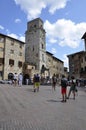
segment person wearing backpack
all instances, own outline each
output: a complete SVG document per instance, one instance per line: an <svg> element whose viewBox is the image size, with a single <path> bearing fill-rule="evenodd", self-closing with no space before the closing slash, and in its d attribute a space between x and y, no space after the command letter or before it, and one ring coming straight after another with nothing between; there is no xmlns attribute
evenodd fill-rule
<svg viewBox="0 0 86 130"><path fill-rule="evenodd" d="M71 78L71 84L68 95L67 99L69 99L69 98L71 94L72 91L73 94L73 98L75 101L75 93L77 89L76 88L76 80L73 75Z"/></svg>
<svg viewBox="0 0 86 130"><path fill-rule="evenodd" d="M38 93L40 84L40 78L39 74L35 74L37 75L34 75L34 92L36 92L37 91Z"/></svg>
<svg viewBox="0 0 86 130"><path fill-rule="evenodd" d="M67 97L67 93L66 95L67 87L67 80L64 75L63 77L62 75L61 84L61 88L62 100L61 102L66 102L67 100L66 101Z"/></svg>

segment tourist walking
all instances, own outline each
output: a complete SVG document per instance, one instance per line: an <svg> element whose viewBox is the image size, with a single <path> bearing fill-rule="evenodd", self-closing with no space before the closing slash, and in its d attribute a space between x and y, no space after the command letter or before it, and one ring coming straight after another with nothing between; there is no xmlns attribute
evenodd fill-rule
<svg viewBox="0 0 86 130"><path fill-rule="evenodd" d="M61 88L62 100L61 102L66 102L67 100L66 101L67 97L67 93L66 95L67 87L67 80L64 75L63 77L62 75L61 84Z"/></svg>
<svg viewBox="0 0 86 130"><path fill-rule="evenodd" d="M52 92L54 90L55 91L56 90L57 78L55 74L53 74L52 79Z"/></svg>
<svg viewBox="0 0 86 130"><path fill-rule="evenodd" d="M71 79L71 83L68 95L67 99L69 99L71 92L73 93L73 98L75 101L75 94L77 89L76 88L76 80L72 75Z"/></svg>
<svg viewBox="0 0 86 130"><path fill-rule="evenodd" d="M14 85L16 86L18 82L18 76L16 72L14 75L14 79L13 77L14 81Z"/></svg>
<svg viewBox="0 0 86 130"><path fill-rule="evenodd" d="M36 91L35 84L36 77L35 79L36 75L34 73L33 81L33 85L34 93Z"/></svg>
<svg viewBox="0 0 86 130"><path fill-rule="evenodd" d="M23 76L21 72L18 76L18 82L19 86L22 86Z"/></svg>
<svg viewBox="0 0 86 130"><path fill-rule="evenodd" d="M40 84L40 78L38 74L37 74L35 75L34 76L34 80L33 78L34 86L34 92L36 92L37 91L38 93Z"/></svg>

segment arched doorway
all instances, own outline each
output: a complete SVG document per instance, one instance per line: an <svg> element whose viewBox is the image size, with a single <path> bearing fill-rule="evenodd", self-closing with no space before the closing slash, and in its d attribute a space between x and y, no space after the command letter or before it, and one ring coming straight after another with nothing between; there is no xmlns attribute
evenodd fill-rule
<svg viewBox="0 0 86 130"><path fill-rule="evenodd" d="M28 85L30 82L30 78L29 74L24 74L23 79L23 84L25 84L26 86L27 82L26 84L27 80L28 80Z"/></svg>
<svg viewBox="0 0 86 130"><path fill-rule="evenodd" d="M13 80L14 74L13 73L9 73L8 76L8 80Z"/></svg>

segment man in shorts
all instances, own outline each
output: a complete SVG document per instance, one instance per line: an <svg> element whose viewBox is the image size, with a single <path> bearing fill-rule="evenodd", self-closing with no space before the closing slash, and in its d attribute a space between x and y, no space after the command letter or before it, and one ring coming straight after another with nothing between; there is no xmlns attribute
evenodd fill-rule
<svg viewBox="0 0 86 130"><path fill-rule="evenodd" d="M66 101L67 97L67 93L66 95L67 87L67 80L64 75L63 77L62 75L61 84L61 88L62 100L61 102L66 102L67 100Z"/></svg>
<svg viewBox="0 0 86 130"><path fill-rule="evenodd" d="M38 91L37 92L39 91L40 82L40 78L38 74L36 74L34 78L34 92Z"/></svg>

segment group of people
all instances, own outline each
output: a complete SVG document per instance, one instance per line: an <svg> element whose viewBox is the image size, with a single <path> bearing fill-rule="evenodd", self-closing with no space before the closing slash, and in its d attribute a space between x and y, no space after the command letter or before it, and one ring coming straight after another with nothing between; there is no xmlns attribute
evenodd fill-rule
<svg viewBox="0 0 86 130"><path fill-rule="evenodd" d="M15 73L13 77L12 82L14 85L15 86L20 85L18 86L22 86L23 80L23 74L21 73L19 74ZM34 92L39 91L40 82L40 78L39 74L34 74L33 80ZM28 84L27 81L28 82L26 78L26 84L27 86Z"/></svg>
<svg viewBox="0 0 86 130"><path fill-rule="evenodd" d="M73 99L75 99L75 94L77 90L76 85L76 81L74 77L72 75L71 79L71 83L70 88L67 96L67 90L68 82L66 78L64 77L66 76L62 76L61 83L61 90L62 98L62 102L66 102L67 100L67 98L68 100L72 91L73 95ZM39 74L34 74L33 81L33 86L34 92L38 92L39 90L40 82L40 78ZM16 73L14 75L13 82L16 87L17 83L19 86L22 86L23 78L23 76L21 72L19 75ZM57 81L58 83L57 76L54 74L53 73L52 80L52 91L55 91L56 89Z"/></svg>
<svg viewBox="0 0 86 130"><path fill-rule="evenodd" d="M23 76L21 72L19 75L16 73L15 72L12 83L16 86L18 84L20 86L22 86L23 78Z"/></svg>
<svg viewBox="0 0 86 130"><path fill-rule="evenodd" d="M72 91L73 95L73 99L75 100L75 96L77 91L76 85L76 81L73 75L71 78L71 81L70 88L67 96L67 92L68 80L64 77L66 76L62 76L61 83L61 90L62 98L62 102L66 102L67 100L67 98L68 100ZM52 90L54 90L55 92L57 81L58 83L56 75L54 74L53 73L52 80Z"/></svg>
<svg viewBox="0 0 86 130"><path fill-rule="evenodd" d="M67 100L67 98L68 100L72 91L73 95L73 99L75 100L75 96L77 91L76 84L76 80L73 75L71 78L71 81L70 88L67 96L67 88L68 84L66 83L68 83L66 78L63 76L61 80L61 88L62 98L62 102L66 102Z"/></svg>

